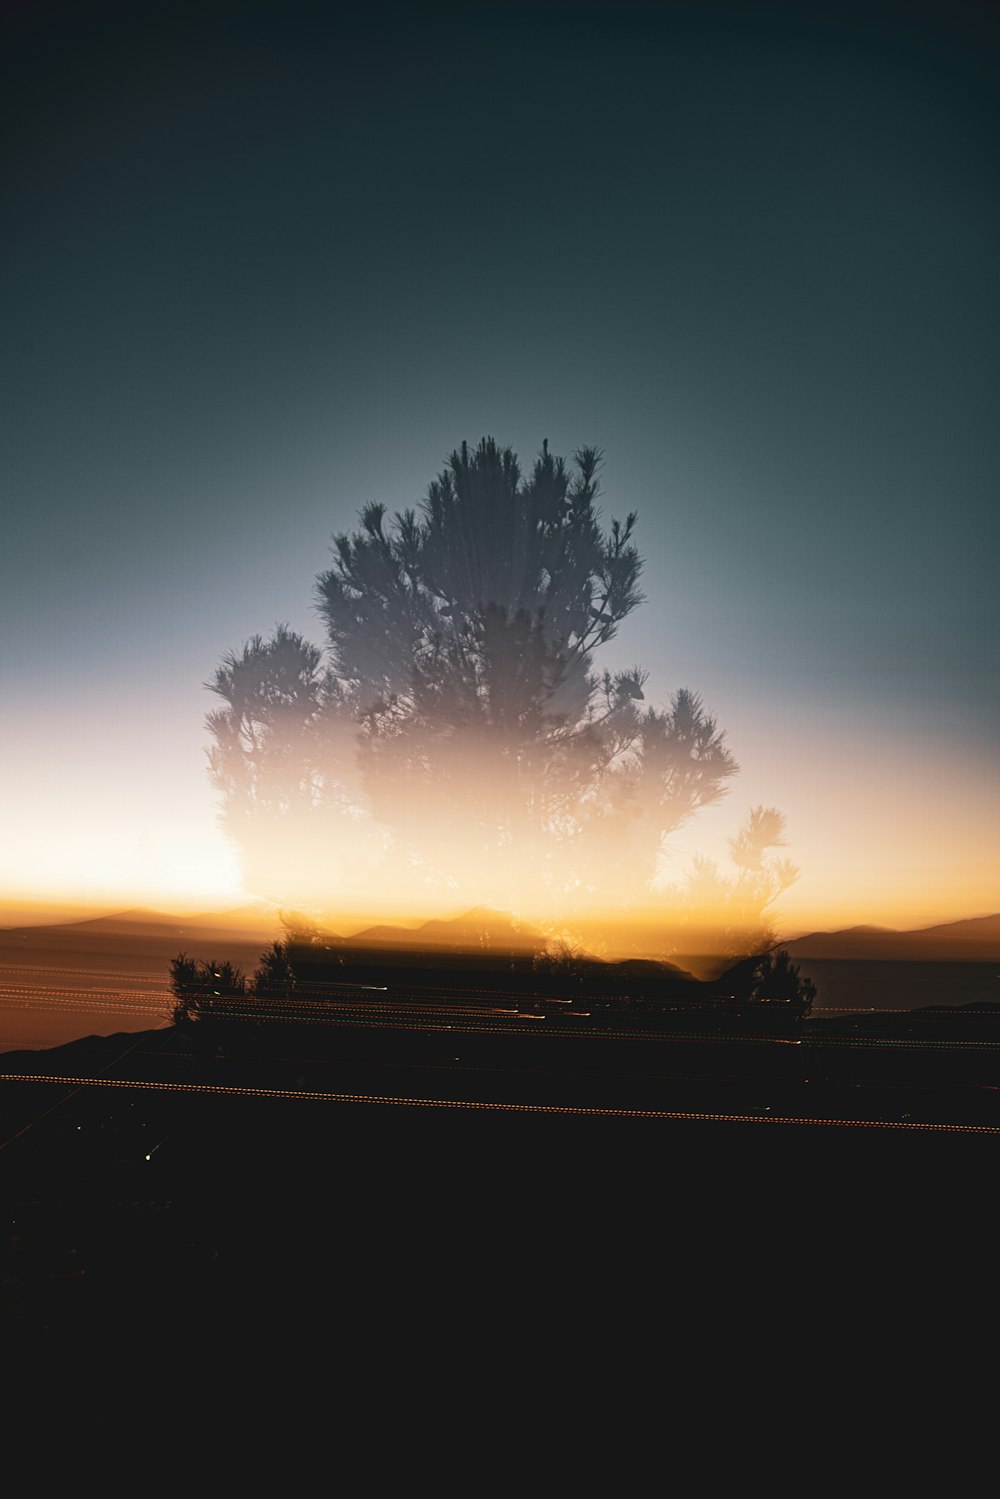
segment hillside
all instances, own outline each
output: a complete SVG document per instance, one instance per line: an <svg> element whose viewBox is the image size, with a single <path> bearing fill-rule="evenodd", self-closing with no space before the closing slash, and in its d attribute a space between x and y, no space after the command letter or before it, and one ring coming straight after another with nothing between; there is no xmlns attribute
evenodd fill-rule
<svg viewBox="0 0 1000 1499"><path fill-rule="evenodd" d="M796 960L804 958L941 962L969 961L976 962L1000 961L1000 913L908 931L868 926L857 926L837 931L811 933L783 944Z"/></svg>

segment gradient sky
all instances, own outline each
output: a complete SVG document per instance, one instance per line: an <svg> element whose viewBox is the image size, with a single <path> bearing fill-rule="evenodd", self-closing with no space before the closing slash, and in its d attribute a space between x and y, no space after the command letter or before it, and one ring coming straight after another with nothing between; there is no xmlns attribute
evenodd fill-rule
<svg viewBox="0 0 1000 1499"><path fill-rule="evenodd" d="M454 445L490 433L531 459L545 436L557 453L602 446L606 518L637 509L647 600L608 649L608 665L644 664L653 702L686 684L712 707L743 770L726 802L670 840L677 871L695 849L718 852L752 803L781 806L802 879L782 900L785 931L864 920L911 927L1000 909L997 420L1000 278L998 34L987 5L532 4L341 7L295 3L24 4L5 8L2 442L0 896L211 903L239 896L237 862L218 829L205 767L207 680L224 652L281 620L321 640L311 594L334 532L351 526L361 504L414 505Z"/></svg>

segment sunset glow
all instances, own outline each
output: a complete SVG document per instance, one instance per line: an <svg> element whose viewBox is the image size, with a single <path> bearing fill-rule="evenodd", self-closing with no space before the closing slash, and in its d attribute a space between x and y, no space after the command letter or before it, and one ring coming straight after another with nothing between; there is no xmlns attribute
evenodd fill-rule
<svg viewBox="0 0 1000 1499"><path fill-rule="evenodd" d="M1000 905L996 541L996 309L995 90L986 31L942 8L781 11L781 7L599 6L575 32L555 6L490 17L415 12L399 30L308 10L294 25L254 5L224 28L198 16L171 26L133 6L107 27L83 5L50 26L47 7L19 7L9 91L15 109L5 386L4 725L0 754L0 923L67 906L177 910L295 906L338 929L491 908L611 950L631 923L638 945L666 951L676 927L718 926L704 860L716 862L716 893L737 878L729 846L754 807L784 816L783 857L799 871L765 908L777 935L863 923L910 928L995 912ZM646 838L610 730L581 770L606 668L635 710L668 715L679 689L695 694L739 767L704 804L664 813L662 843ZM254 761L253 728L236 725L230 764L204 718L229 708L216 674L280 626L319 652L289 795L274 767L226 808L225 775ZM501 502L450 460L489 435L521 464ZM134 59L156 57L162 89L136 89ZM333 670L351 736L335 747ZM517 109L482 110L523 80ZM514 829L521 792L535 832ZM529 78L524 59L541 55L552 65Z"/></svg>
<svg viewBox="0 0 1000 1499"><path fill-rule="evenodd" d="M119 815L114 797L40 820L29 802L7 820L0 880L0 923L74 904L101 911L147 906L169 911L224 910L255 900L296 907L346 933L381 922L414 925L431 917L452 917L473 906L490 905L565 936L585 929L589 943L614 951L623 912L603 913L579 898L560 911L557 903L526 900L537 871L511 872L503 879L468 868L452 883L415 879L394 869L391 854L367 871L338 872L332 857L327 868L316 869L315 848L286 849L285 896L279 877L265 885L244 882L238 854L218 827L210 795L200 787L189 793L192 807L185 812L178 789L164 775L162 803L176 809L166 821L157 821L157 806L146 807L141 821ZM916 825L911 797L920 767L912 766L905 796L894 802L891 777L859 799L850 777L828 772L826 797L820 798L809 787L785 781L782 802L788 813L788 853L801 868L799 880L776 901L775 924L782 935L868 923L908 929L990 913L996 906L1000 882L995 831L983 810L992 785L987 771L967 780L964 797L932 808L932 787L941 781L939 764L925 764L927 814ZM657 919L669 926L677 908L668 891L685 880L695 854L713 858L725 870L728 846L744 803L738 778L730 797L666 839L659 871L663 904L636 914L636 928L651 940ZM777 789L778 777L750 776L741 777L756 788Z"/></svg>
<svg viewBox="0 0 1000 1499"><path fill-rule="evenodd" d="M274 1428L289 1460L311 1411L274 1419L267 1376L334 1367L448 1370L450 1349L498 1364L478 1314L541 1285L566 1293L577 1260L591 1325L622 1326L622 1288L671 1296L718 1362L718 1295L769 1306L802 1343L801 1286L824 1283L801 1210L804 1187L852 1234L850 1275L904 1287L907 1199L925 1226L966 1170L1000 1138L1000 190L1000 4L976 0L383 0L356 6L298 0L23 0L3 7L4 224L0 245L0 1163L4 1184L4 1349L13 1395L10 1452L35 1454L35 1430L81 1461L134 1431L228 1460L248 1420L219 1420L185 1372L236 1349L256 1377L246 1447ZM734 1232L748 1220L782 1298L732 1270ZM165 1410L143 1373L143 1357L172 1378ZM794 1253L769 1200L797 1217ZM478 1301L455 1273L476 1266Z"/></svg>

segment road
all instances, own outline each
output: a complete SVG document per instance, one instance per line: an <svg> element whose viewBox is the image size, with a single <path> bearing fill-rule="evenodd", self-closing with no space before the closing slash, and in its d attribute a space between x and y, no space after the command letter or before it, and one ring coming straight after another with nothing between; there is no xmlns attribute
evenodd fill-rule
<svg viewBox="0 0 1000 1499"><path fill-rule="evenodd" d="M0 963L0 1053L15 1050L38 1050L62 1045L89 1035L153 1029L169 1022L173 1003L162 964L129 969L58 965Z"/></svg>

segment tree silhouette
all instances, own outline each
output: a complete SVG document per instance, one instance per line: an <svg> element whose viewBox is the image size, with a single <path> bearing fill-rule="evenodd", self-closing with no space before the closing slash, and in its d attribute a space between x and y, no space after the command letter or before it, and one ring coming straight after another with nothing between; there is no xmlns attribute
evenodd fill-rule
<svg viewBox="0 0 1000 1499"><path fill-rule="evenodd" d="M793 1006L801 1017L809 1014L818 991L816 985L807 977L801 975L799 965L793 964L787 949L779 947L749 957L730 970L720 981L730 988L734 998L746 1001L777 1002Z"/></svg>
<svg viewBox="0 0 1000 1499"><path fill-rule="evenodd" d="M546 445L526 477L513 451L485 437L474 450L463 444L428 490L421 508L388 517L384 505L366 505L357 530L334 537L332 566L317 577L317 600L328 634L325 654L285 626L225 657L210 685L224 704L209 716L211 775L222 796L224 824L243 850L249 886L282 901L332 908L346 893L390 878L418 904L422 893L451 890L477 902L564 909L574 902L623 904L649 893L663 835L721 797L738 767L697 695L682 689L665 708L646 707L642 670L597 670L594 659L641 600L634 513L604 529L596 506L600 452L583 448L569 465Z"/></svg>
<svg viewBox="0 0 1000 1499"><path fill-rule="evenodd" d="M241 970L228 961L194 960L182 952L170 962L171 986L175 1001L172 1017L175 1024L187 1024L197 1019L228 1018L241 1011L245 1004L247 981Z"/></svg>
<svg viewBox="0 0 1000 1499"><path fill-rule="evenodd" d="M292 997L296 984L286 945L275 940L261 955L252 979L247 979L242 970L228 961L197 960L182 952L170 961L170 981L175 1003L172 1012L173 1023L183 1025L196 1021L248 1018L263 1015L266 1009L255 1008L255 1002L277 999L286 1000Z"/></svg>
<svg viewBox="0 0 1000 1499"><path fill-rule="evenodd" d="M716 861L696 855L687 883L671 892L675 907L688 931L683 939L689 951L717 955L720 960L734 960L772 949L778 937L773 924L775 900L798 878L798 868L789 860L774 853L785 846L785 818L777 809L760 805L751 809L746 819L728 845L735 874L720 869Z"/></svg>
<svg viewBox="0 0 1000 1499"><path fill-rule="evenodd" d="M792 963L787 949L779 948L764 955L757 964L751 996L767 1001L784 1001L798 1005L804 1015L809 1014L818 991L812 980L801 975L800 966Z"/></svg>
<svg viewBox="0 0 1000 1499"><path fill-rule="evenodd" d="M275 940L261 955L252 982L252 991L255 997L289 999L296 989L295 975L289 957L287 944Z"/></svg>

